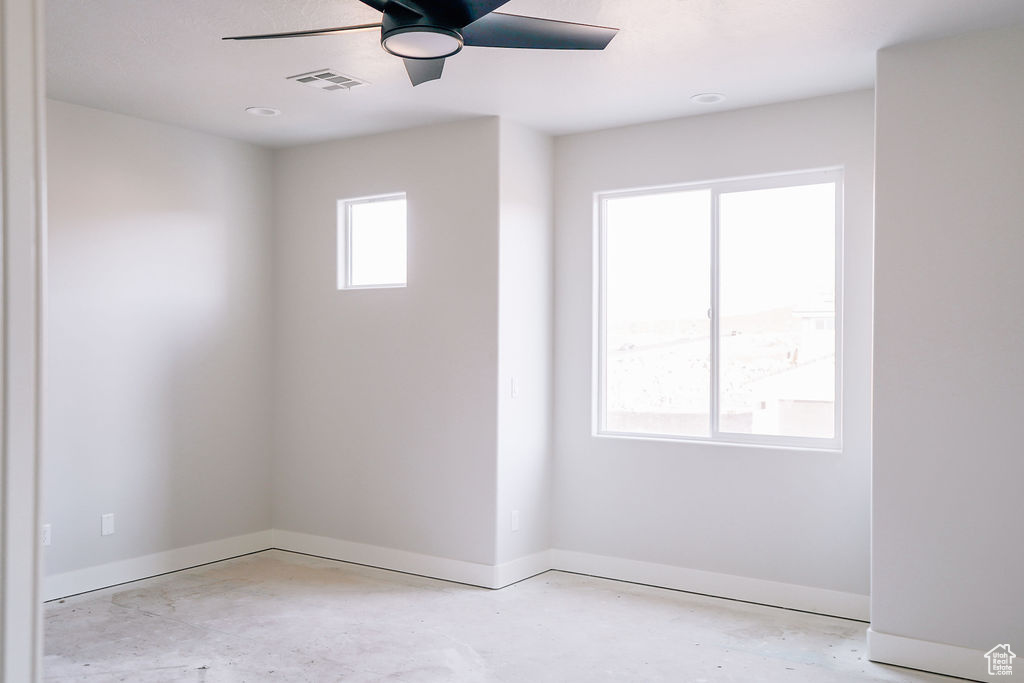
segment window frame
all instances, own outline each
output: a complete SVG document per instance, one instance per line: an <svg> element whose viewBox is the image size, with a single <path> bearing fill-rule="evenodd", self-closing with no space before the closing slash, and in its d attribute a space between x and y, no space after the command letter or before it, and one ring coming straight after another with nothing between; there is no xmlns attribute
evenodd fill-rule
<svg viewBox="0 0 1024 683"><path fill-rule="evenodd" d="M828 167L817 169L596 192L594 196L594 258L592 358L592 437L668 441L686 443L734 445L835 452L842 450L843 403L844 255L844 167ZM834 430L832 438L750 434L720 431L720 291L720 220L720 195L729 193L830 183L835 183L835 383ZM607 393L606 375L607 361L606 287L607 245L606 205L609 199L701 190L709 190L711 203L710 238L710 348L709 437L636 432L620 432L605 429Z"/></svg>
<svg viewBox="0 0 1024 683"><path fill-rule="evenodd" d="M404 191L384 194L337 200L336 237L336 286L339 291L352 290L395 289L408 287L408 197ZM366 284L353 284L351 280L353 271L352 226L352 207L357 205L388 201L399 200L405 201L406 215L405 227L406 235L406 250L405 255L406 277L404 282L396 283Z"/></svg>

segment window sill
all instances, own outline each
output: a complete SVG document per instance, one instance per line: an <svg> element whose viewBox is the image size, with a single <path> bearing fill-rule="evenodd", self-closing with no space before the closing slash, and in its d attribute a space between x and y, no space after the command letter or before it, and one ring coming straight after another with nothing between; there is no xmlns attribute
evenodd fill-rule
<svg viewBox="0 0 1024 683"><path fill-rule="evenodd" d="M840 454L844 451L840 440L824 440L818 444L806 442L784 441L773 442L764 440L718 439L666 435L605 432L598 431L591 434L593 438L607 440L653 442L679 444L691 446L734 447L745 448L764 449L776 451L792 451Z"/></svg>

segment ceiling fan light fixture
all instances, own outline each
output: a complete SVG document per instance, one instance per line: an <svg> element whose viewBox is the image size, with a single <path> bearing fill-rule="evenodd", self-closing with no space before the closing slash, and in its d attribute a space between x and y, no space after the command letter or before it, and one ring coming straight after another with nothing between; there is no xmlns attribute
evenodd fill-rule
<svg viewBox="0 0 1024 683"><path fill-rule="evenodd" d="M440 59L449 57L461 51L464 42L459 32L449 28L418 25L395 28L382 36L382 47L391 54L408 59Z"/></svg>

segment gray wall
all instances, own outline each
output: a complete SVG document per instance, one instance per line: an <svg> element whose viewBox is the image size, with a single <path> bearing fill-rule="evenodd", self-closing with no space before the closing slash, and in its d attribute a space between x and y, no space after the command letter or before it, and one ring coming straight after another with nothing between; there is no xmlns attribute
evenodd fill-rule
<svg viewBox="0 0 1024 683"><path fill-rule="evenodd" d="M44 522L52 523L53 543L44 556L47 573L63 572L269 528L270 390L270 308L271 154L259 148L138 119L51 101L48 115L49 231ZM100 537L100 514L116 513L116 534Z"/></svg>
<svg viewBox="0 0 1024 683"><path fill-rule="evenodd" d="M1024 243L1024 28L1019 27L882 50L878 63L876 279L874 424L872 630L882 633L985 651L999 643L1024 644L1024 545L1024 495L1024 419L1024 308L1022 304ZM973 654L974 668L958 675L984 676L984 659Z"/></svg>
<svg viewBox="0 0 1024 683"><path fill-rule="evenodd" d="M276 528L487 565L495 563L498 315L499 122L492 118L283 150L276 153L276 361L275 416L277 431L273 515ZM336 290L336 200L405 191L408 199L408 286L403 289Z"/></svg>
<svg viewBox="0 0 1024 683"><path fill-rule="evenodd" d="M554 546L562 549L862 594L868 594L870 402L873 96L869 91L558 138L556 142L556 293ZM841 453L591 436L593 345L594 192L817 168L837 165L846 166L845 228L844 447Z"/></svg>

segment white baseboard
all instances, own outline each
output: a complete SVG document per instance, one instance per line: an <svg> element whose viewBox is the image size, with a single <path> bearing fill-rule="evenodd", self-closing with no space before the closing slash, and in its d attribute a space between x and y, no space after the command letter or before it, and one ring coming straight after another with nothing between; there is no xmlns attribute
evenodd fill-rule
<svg viewBox="0 0 1024 683"><path fill-rule="evenodd" d="M272 544L275 548L413 574L491 588L493 566L427 555L297 532L274 529L272 533Z"/></svg>
<svg viewBox="0 0 1024 683"><path fill-rule="evenodd" d="M933 672L978 681L993 680L997 677L988 676L987 661L984 651L879 632L870 627L867 632L868 656L871 661Z"/></svg>
<svg viewBox="0 0 1024 683"><path fill-rule="evenodd" d="M591 575L614 580L620 580L861 620L868 620L869 597L849 593L612 557L562 550L549 550L497 565L475 563L290 531L274 529L48 576L43 579L43 600L50 600L271 548L297 552L493 589L499 589L551 569Z"/></svg>
<svg viewBox="0 0 1024 683"><path fill-rule="evenodd" d="M739 600L865 621L869 618L869 596L680 567L562 550L550 550L552 568L566 571Z"/></svg>
<svg viewBox="0 0 1024 683"><path fill-rule="evenodd" d="M500 588L510 585L545 572L553 568L550 557L551 551L544 551L501 564L494 567L495 587Z"/></svg>
<svg viewBox="0 0 1024 683"><path fill-rule="evenodd" d="M271 548L271 531L261 531L138 557L43 577L42 595L44 600L51 600L208 563Z"/></svg>
<svg viewBox="0 0 1024 683"><path fill-rule="evenodd" d="M272 535L274 548L320 556L333 559L493 589L501 588L549 569L546 553L529 556L496 566L451 559L296 532L274 529Z"/></svg>
<svg viewBox="0 0 1024 683"><path fill-rule="evenodd" d="M867 621L869 605L868 596L637 561L559 550L538 553L495 566L467 562L284 530L273 530L273 544L276 548L494 589L501 588L551 569L560 570L681 590Z"/></svg>

